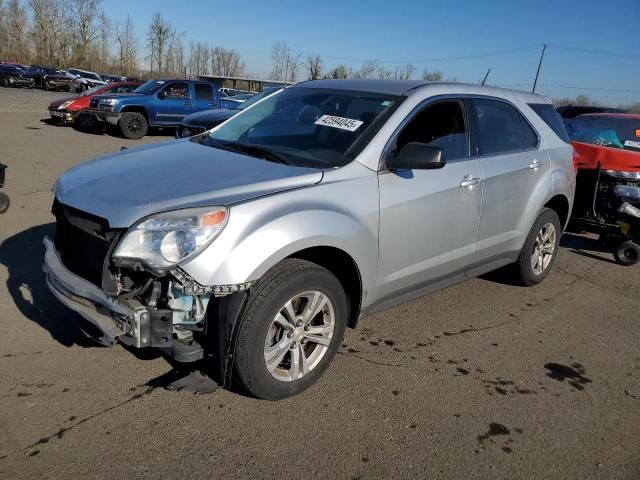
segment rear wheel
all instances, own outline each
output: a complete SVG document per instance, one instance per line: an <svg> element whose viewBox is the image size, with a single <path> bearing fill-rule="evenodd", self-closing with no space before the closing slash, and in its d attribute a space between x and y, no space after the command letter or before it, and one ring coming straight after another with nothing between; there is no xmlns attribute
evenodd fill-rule
<svg viewBox="0 0 640 480"><path fill-rule="evenodd" d="M95 115L84 113L78 113L74 119L73 124L74 128L81 130L89 130L95 127L96 123Z"/></svg>
<svg viewBox="0 0 640 480"><path fill-rule="evenodd" d="M539 215L532 228L525 242L515 266L518 280L525 286L532 286L541 283L549 273L555 261L557 255L561 231L561 227L559 217L555 211L547 208L544 208Z"/></svg>
<svg viewBox="0 0 640 480"><path fill-rule="evenodd" d="M140 139L144 137L148 130L148 123L145 117L141 113L135 112L127 112L122 115L118 122L118 126L123 136L128 139Z"/></svg>
<svg viewBox="0 0 640 480"><path fill-rule="evenodd" d="M241 318L234 359L234 380L250 393L259 398L274 400L298 394L313 384L327 368L337 352L344 333L348 308L346 296L338 279L329 271L315 264L303 260L287 259L267 273L252 290Z"/></svg>
<svg viewBox="0 0 640 480"><path fill-rule="evenodd" d="M631 266L637 264L640 260L640 246L632 241L624 241L618 245L614 251L614 255L616 262L622 265L627 266Z"/></svg>

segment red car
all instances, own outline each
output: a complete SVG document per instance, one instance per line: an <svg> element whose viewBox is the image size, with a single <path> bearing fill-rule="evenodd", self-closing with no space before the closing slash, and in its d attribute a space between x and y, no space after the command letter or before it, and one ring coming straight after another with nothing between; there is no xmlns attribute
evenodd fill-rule
<svg viewBox="0 0 640 480"><path fill-rule="evenodd" d="M94 115L87 112L92 97L96 95L105 94L130 93L143 83L139 82L114 82L106 85L100 85L85 91L77 96L67 97L56 100L50 103L48 108L53 121L68 125L72 124L80 128L91 128L95 123L95 119Z"/></svg>
<svg viewBox="0 0 640 480"><path fill-rule="evenodd" d="M623 265L633 265L640 262L640 115L628 114L602 113L581 115L565 121L570 140L577 154L575 158L577 171L576 190L572 219L581 230L599 234L602 242L612 248L616 261Z"/></svg>

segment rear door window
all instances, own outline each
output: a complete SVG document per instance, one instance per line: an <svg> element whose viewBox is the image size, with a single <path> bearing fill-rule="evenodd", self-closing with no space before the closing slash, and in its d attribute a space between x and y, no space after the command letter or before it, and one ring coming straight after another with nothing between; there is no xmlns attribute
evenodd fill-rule
<svg viewBox="0 0 640 480"><path fill-rule="evenodd" d="M561 117L551 104L528 104L544 122L557 134L559 138L568 143L570 140Z"/></svg>
<svg viewBox="0 0 640 480"><path fill-rule="evenodd" d="M473 99L472 104L473 115L477 129L476 146L477 154L483 156L497 155L533 149L537 148L538 142L537 135L519 111L510 105L502 101L482 99Z"/></svg>
<svg viewBox="0 0 640 480"><path fill-rule="evenodd" d="M214 98L213 93L213 87L209 85L199 84L195 84L196 100L210 100Z"/></svg>

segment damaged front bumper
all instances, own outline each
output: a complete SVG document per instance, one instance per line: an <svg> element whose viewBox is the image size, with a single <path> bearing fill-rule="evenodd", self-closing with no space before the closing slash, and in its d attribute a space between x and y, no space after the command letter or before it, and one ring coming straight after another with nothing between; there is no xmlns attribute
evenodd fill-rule
<svg viewBox="0 0 640 480"><path fill-rule="evenodd" d="M173 310L151 308L132 298L115 300L92 283L76 275L64 266L52 240L45 236L45 258L43 268L46 278L46 284L54 296L67 307L77 313L97 328L102 335L95 339L106 345L113 345L117 340L127 345L138 348L156 347L179 362L191 362L203 358L203 349L198 345L189 345L173 340Z"/></svg>

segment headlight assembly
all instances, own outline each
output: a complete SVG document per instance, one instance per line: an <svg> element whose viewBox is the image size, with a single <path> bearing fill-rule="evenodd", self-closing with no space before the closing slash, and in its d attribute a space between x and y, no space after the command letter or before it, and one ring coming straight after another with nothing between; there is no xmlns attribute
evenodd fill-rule
<svg viewBox="0 0 640 480"><path fill-rule="evenodd" d="M70 100L63 103L56 109L59 110L63 110L70 106L73 102L74 104L74 100Z"/></svg>
<svg viewBox="0 0 640 480"><path fill-rule="evenodd" d="M173 211L157 214L142 220L129 229L118 245L113 255L114 263L119 266L133 266L137 263L141 263L151 271L157 273L162 273L179 263L200 252L223 230L228 218L228 210L224 207L206 207Z"/></svg>
<svg viewBox="0 0 640 480"><path fill-rule="evenodd" d="M640 172L634 171L628 171L608 170L604 170L604 173L612 177L623 180L640 180Z"/></svg>

